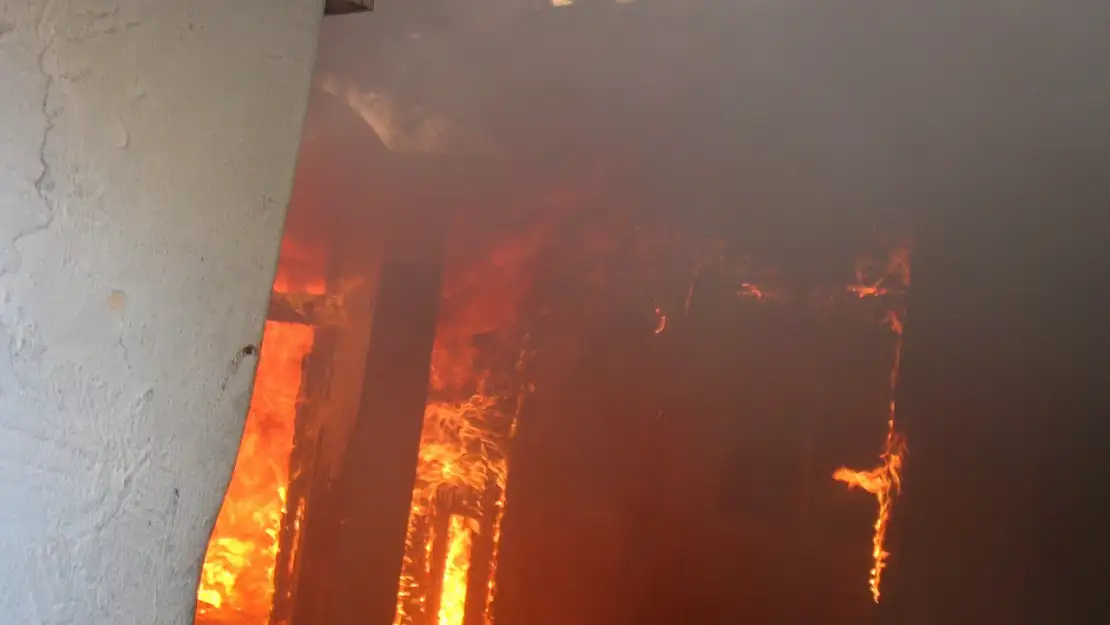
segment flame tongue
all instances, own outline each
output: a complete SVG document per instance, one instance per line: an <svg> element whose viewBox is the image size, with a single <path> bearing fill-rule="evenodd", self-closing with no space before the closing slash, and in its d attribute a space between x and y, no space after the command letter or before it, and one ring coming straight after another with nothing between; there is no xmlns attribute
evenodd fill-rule
<svg viewBox="0 0 1110 625"><path fill-rule="evenodd" d="M301 380L301 362L313 345L314 329L309 326L268 321L265 327L259 365L243 438L233 474L205 556L198 594L198 615L222 621L234 616L234 623L264 625L269 622L280 527L285 511L289 456L293 446L293 426Z"/></svg>
<svg viewBox="0 0 1110 625"><path fill-rule="evenodd" d="M873 564L869 574L869 587L874 601L879 602L882 573L889 555L884 546L893 500L900 487L905 448L904 439L895 432L891 421L883 451L880 455L880 465L870 471L858 471L840 467L834 474L834 479L846 484L851 488L858 488L875 496L878 507L877 517L873 526L872 551Z"/></svg>
<svg viewBox="0 0 1110 625"><path fill-rule="evenodd" d="M854 470L843 467L834 472L833 478L848 485L849 488L858 488L875 496L877 504L877 515L873 526L872 549L872 567L869 574L869 589L875 602L879 602L882 575L889 554L884 547L893 501L900 488L906 448L905 438L896 429L896 404L893 398L897 389L901 360L903 326L902 315L895 309L890 309L883 320L895 337L894 353L889 382L890 400L886 435L878 466L868 471ZM863 298L902 294L909 287L910 267L908 247L900 247L891 251L881 276L869 282L866 277L876 265L872 262L861 262L857 268L857 284L849 287L847 291Z"/></svg>
<svg viewBox="0 0 1110 625"><path fill-rule="evenodd" d="M459 245L447 267L430 373L429 400L426 404L403 563L396 604L394 625L463 625L467 600L485 604L472 612L482 614L487 625L492 622L491 609L501 520L505 507L505 492L508 476L508 447L519 411L517 371L502 372L487 360L505 355L501 339L514 335L517 310L530 286L529 265L544 237L545 223L533 232L498 242L476 255L474 246ZM489 560L475 570L489 571L480 596L468 581L472 558L478 551ZM493 348L478 350L477 341ZM480 541L480 550L472 553L474 542Z"/></svg>
<svg viewBox="0 0 1110 625"><path fill-rule="evenodd" d="M449 522L447 540L448 545L441 587L440 601L437 621L439 625L462 625L464 620L472 537L472 533L465 518L460 515L452 515Z"/></svg>

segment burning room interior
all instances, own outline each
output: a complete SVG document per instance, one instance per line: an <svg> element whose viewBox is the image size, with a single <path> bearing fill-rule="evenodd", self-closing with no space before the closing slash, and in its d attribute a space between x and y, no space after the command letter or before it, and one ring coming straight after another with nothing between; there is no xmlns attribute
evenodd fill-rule
<svg viewBox="0 0 1110 625"><path fill-rule="evenodd" d="M778 39L802 33L764 33L696 1L683 33L655 2L551 2L504 20L433 2L326 20L251 405L235 468L204 559L196 614L199 625L600 625L667 622L856 625L875 622L899 565L900 503L916 443L898 404L902 365L915 357L902 343L913 331L914 222L875 176L884 154L859 145L856 131L870 112L806 92L751 58L776 54Z"/></svg>

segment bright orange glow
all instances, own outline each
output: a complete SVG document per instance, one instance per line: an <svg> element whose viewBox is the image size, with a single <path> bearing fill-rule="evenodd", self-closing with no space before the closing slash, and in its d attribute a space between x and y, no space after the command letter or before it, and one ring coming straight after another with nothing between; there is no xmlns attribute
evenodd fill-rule
<svg viewBox="0 0 1110 625"><path fill-rule="evenodd" d="M467 520L459 515L451 515L447 537L447 551L441 588L440 601L437 621L439 625L463 625L465 611L472 539L472 530L468 527Z"/></svg>
<svg viewBox="0 0 1110 625"><path fill-rule="evenodd" d="M266 322L255 385L239 453L225 499L210 539L203 566L198 594L197 620L246 625L268 625L271 610L280 527L285 510L289 457L293 447L294 421L301 383L302 361L313 345L314 329L306 325Z"/></svg>
<svg viewBox="0 0 1110 625"><path fill-rule="evenodd" d="M903 294L909 285L910 271L910 250L907 244L889 250L888 256L880 262L873 258L862 259L857 265L856 272L856 283L848 286L846 291L857 294L859 298L882 296L896 294Z"/></svg>
<svg viewBox="0 0 1110 625"><path fill-rule="evenodd" d="M891 308L883 320L895 336L893 361L889 381L890 396L886 438L883 445L878 466L868 471L853 470L843 467L834 472L834 479L875 496L878 510L873 527L872 548L872 567L869 573L869 588L875 603L880 600L882 575L889 553L884 547L894 499L900 490L906 450L905 438L896 429L896 404L895 399L901 362L903 325L902 314L895 308ZM880 265L871 259L861 261L857 267L857 284L849 286L847 290L861 298L904 294L909 285L910 273L910 255L908 247L897 247L891 251L885 264ZM878 277L873 277L877 267L880 271Z"/></svg>
<svg viewBox="0 0 1110 625"><path fill-rule="evenodd" d="M880 459L880 465L870 471L856 471L841 467L834 474L834 479L846 484L851 488L859 488L873 495L877 499L878 511L873 527L872 550L873 565L869 572L869 586L873 599L878 602L881 594L880 589L882 574L889 554L884 546L893 501L901 485L901 474L904 462L905 446L904 439L894 430L892 421Z"/></svg>
<svg viewBox="0 0 1110 625"><path fill-rule="evenodd" d="M316 249L291 237L288 232L281 242L279 269L272 288L274 292L286 294L322 295L326 292L326 284L324 279L327 256L323 250Z"/></svg>
<svg viewBox="0 0 1110 625"><path fill-rule="evenodd" d="M394 625L462 625L466 600L484 600L483 611L486 625L492 623L491 609L495 590L494 578L509 466L508 445L514 433L522 388L515 382L524 358L522 354L516 371L501 372L482 364L475 338L513 331L519 306L531 285L528 269L544 233L540 230L506 240L482 255L469 246L449 254L430 372L429 399L426 405L403 564L398 590ZM472 567L470 544L481 537L492 549L485 597L467 597L468 585L456 576ZM465 538L450 528L466 521L465 550L455 551ZM435 530L449 516L445 536ZM439 587L438 597L432 594Z"/></svg>
<svg viewBox="0 0 1110 625"><path fill-rule="evenodd" d="M489 578L487 582L486 595L484 604L485 608L484 616L486 625L493 625L492 608L496 593L496 574L498 562L502 522L506 503L506 492L502 490L494 512L493 532L492 536L493 548L490 565ZM515 433L515 422L510 437Z"/></svg>

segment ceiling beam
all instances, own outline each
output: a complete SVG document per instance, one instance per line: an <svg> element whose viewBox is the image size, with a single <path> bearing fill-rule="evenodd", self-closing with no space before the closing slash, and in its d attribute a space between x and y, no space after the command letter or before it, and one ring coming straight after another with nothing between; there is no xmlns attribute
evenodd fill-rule
<svg viewBox="0 0 1110 625"><path fill-rule="evenodd" d="M325 0L324 16L336 15L340 15L373 11L375 0Z"/></svg>

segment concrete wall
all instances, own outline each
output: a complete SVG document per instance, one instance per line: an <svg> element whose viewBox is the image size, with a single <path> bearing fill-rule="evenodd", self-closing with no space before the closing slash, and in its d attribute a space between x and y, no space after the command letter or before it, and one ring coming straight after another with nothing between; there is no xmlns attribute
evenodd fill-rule
<svg viewBox="0 0 1110 625"><path fill-rule="evenodd" d="M0 623L162 624L191 623L199 564L232 467L246 412L264 313L286 209L315 50L322 1L194 0L73 1L5 0L0 5Z"/></svg>

